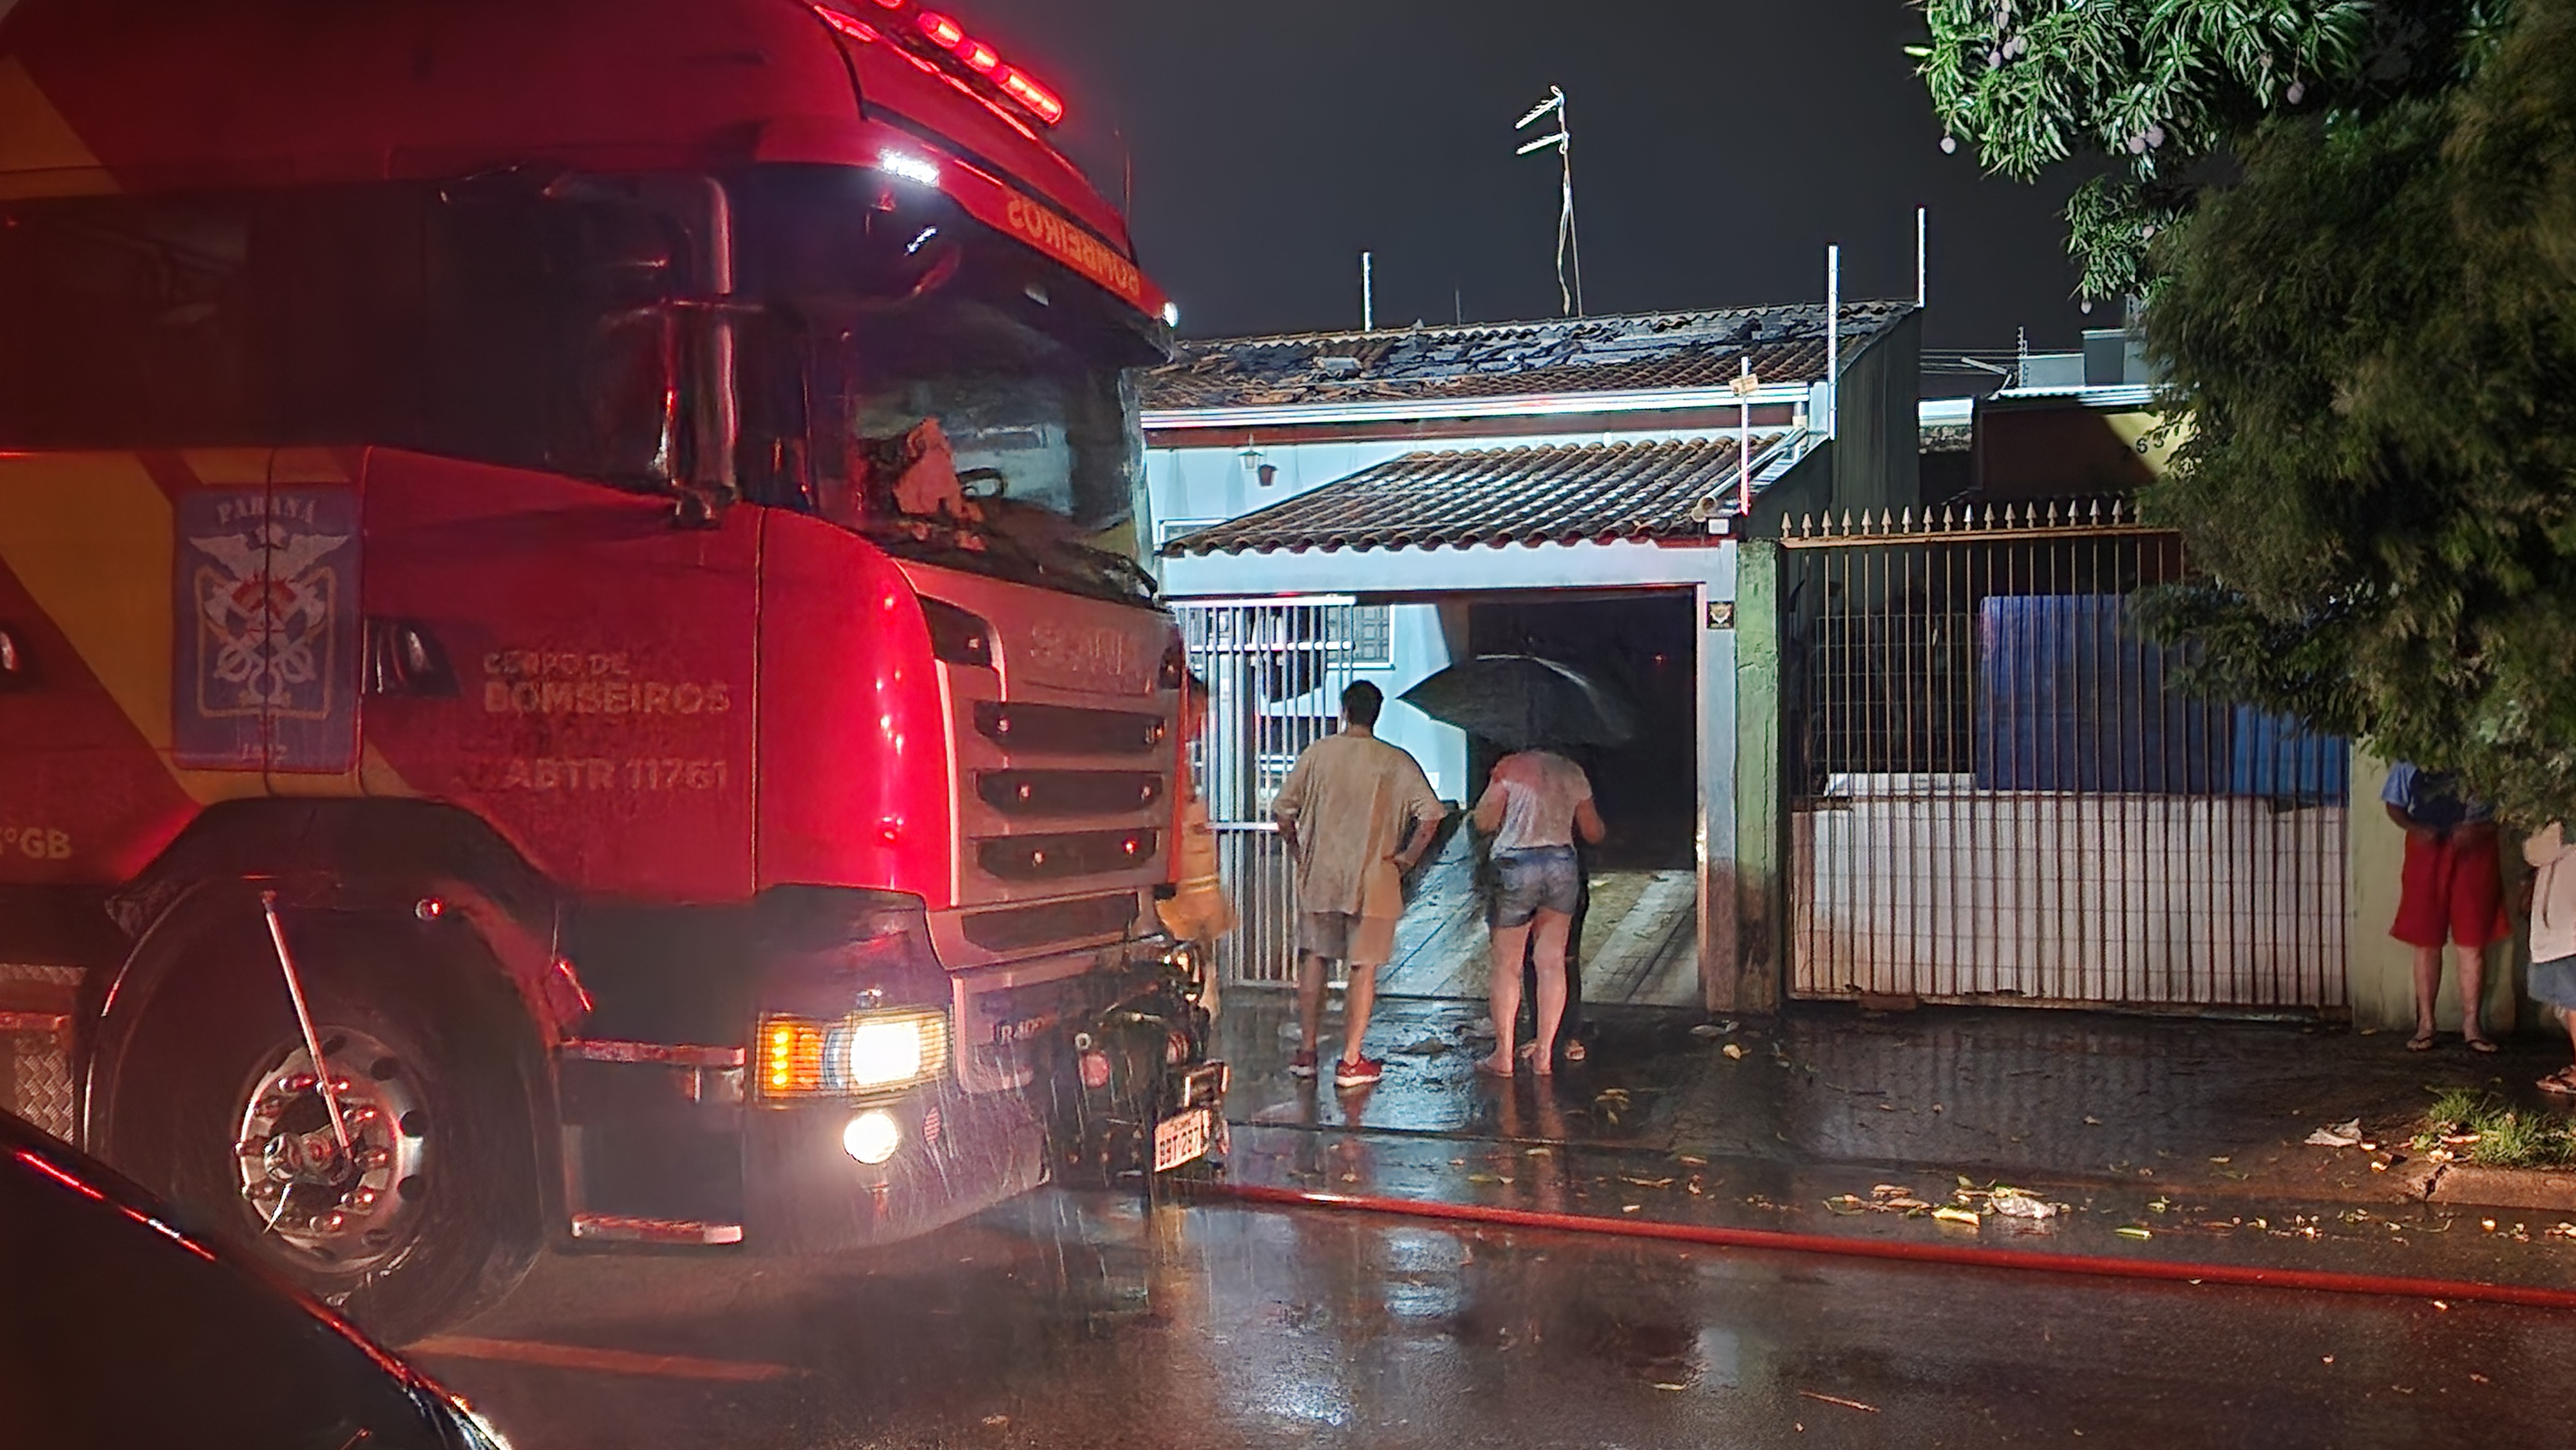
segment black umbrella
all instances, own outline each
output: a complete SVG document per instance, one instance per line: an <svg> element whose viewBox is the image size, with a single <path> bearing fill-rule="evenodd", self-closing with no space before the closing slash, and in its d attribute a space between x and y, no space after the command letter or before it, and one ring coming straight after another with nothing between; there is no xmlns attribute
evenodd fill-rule
<svg viewBox="0 0 2576 1450"><path fill-rule="evenodd" d="M1398 697L1427 715L1512 750L1552 744L1616 746L1625 743L1637 733L1633 711L1617 693L1567 665L1527 655L1493 655L1458 662L1426 678Z"/></svg>

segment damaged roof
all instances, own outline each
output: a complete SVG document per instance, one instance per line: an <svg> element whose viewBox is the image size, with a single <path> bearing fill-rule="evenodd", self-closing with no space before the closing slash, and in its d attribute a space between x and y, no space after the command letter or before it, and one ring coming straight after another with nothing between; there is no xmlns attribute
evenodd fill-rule
<svg viewBox="0 0 2576 1450"><path fill-rule="evenodd" d="M1732 511L1737 470L1733 438L1651 442L1429 451L1404 455L1249 514L1175 538L1161 551L1167 556L1310 550L1434 548L1673 539L1706 536L1708 519ZM1752 452L1757 466L1780 434L1755 435Z"/></svg>
<svg viewBox="0 0 2576 1450"><path fill-rule="evenodd" d="M1782 306L1564 319L1553 321L1184 341L1174 362L1141 375L1143 406L1159 411L1329 403L1727 387L1747 355L1762 383L1813 382L1823 377L1825 307L1821 302ZM1914 310L1908 302L1848 302L1840 308L1845 361Z"/></svg>

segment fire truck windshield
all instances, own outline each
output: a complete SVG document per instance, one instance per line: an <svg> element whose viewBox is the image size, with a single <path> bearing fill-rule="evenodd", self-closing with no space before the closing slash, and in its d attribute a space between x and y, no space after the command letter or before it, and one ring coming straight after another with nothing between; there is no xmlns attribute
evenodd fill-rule
<svg viewBox="0 0 2576 1450"><path fill-rule="evenodd" d="M1158 359L1144 332L1086 283L967 219L935 193L870 173L777 167L750 178L736 190L748 286L760 297L761 316L744 333L748 431L808 439L810 463L788 471L774 501L808 507L897 551L1049 585L1123 598L1150 597L1151 581L1137 566L1142 500L1141 441L1125 367Z"/></svg>
<svg viewBox="0 0 2576 1450"><path fill-rule="evenodd" d="M503 173L456 183L393 183L179 197L119 196L0 203L0 442L0 448L145 448L241 445L382 445L562 474L645 491L736 485L750 502L817 513L899 552L1101 597L1143 600L1141 444L1124 369L1160 359L1153 324L1069 271L972 220L934 189L872 169L776 165L708 179ZM731 389L738 409L710 407Z"/></svg>

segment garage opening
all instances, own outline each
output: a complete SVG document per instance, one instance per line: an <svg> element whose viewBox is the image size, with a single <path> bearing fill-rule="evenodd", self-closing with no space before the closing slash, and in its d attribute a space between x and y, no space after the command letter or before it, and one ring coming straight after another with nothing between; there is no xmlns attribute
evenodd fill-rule
<svg viewBox="0 0 2576 1450"><path fill-rule="evenodd" d="M1698 972L1699 681L1693 595L1676 590L1623 595L1538 593L1471 598L1442 606L1457 655L1527 654L1571 665L1623 696L1637 712L1637 736L1625 746L1569 749L1590 777L1610 836L1587 854L1588 899L1577 925L1585 1002L1691 1007L1702 1001ZM1469 832L1458 830L1420 880L1380 991L1390 995L1481 998L1487 990L1488 964L1478 857ZM1490 743L1468 738L1461 801L1472 806L1501 752Z"/></svg>

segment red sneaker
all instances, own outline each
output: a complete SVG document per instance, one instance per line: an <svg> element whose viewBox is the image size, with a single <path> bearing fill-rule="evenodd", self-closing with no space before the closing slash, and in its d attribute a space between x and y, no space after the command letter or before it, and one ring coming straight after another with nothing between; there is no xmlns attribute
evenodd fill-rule
<svg viewBox="0 0 2576 1450"><path fill-rule="evenodd" d="M1293 1055L1289 1061L1288 1072L1294 1077L1301 1079L1314 1079L1317 1075L1317 1056L1313 1050L1302 1050Z"/></svg>
<svg viewBox="0 0 2576 1450"><path fill-rule="evenodd" d="M1373 1085L1381 1080L1384 1070L1384 1062L1364 1056L1355 1060L1345 1059L1337 1062L1334 1080L1338 1087L1347 1088Z"/></svg>

